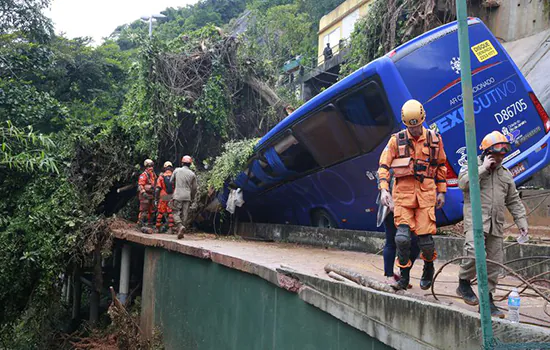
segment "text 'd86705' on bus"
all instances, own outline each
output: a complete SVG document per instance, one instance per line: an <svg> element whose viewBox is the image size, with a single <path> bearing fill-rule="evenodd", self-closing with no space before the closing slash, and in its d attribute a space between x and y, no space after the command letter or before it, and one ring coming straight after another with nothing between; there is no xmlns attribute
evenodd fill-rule
<svg viewBox="0 0 550 350"><path fill-rule="evenodd" d="M423 103L427 114L425 126L438 132L442 136L447 157L447 202L436 214L438 225L452 224L462 219L462 193L457 186L457 174L466 161L466 156L457 31L457 23L450 23L426 33L405 44L358 70L309 101L277 125L259 141L247 168L229 186L242 188L245 203L238 213L243 219L268 223L281 223L364 230L376 230L377 205L376 200L378 194L376 174L380 155L390 136L403 128L400 118L400 111L404 102L412 98ZM502 132L512 144L512 151L505 160L505 165L514 174L516 183L521 184L549 163L548 141L550 124L547 114L523 76L501 45L480 20L471 18L469 22L474 103L478 144L483 136L495 130ZM227 196L227 190L221 196L222 203Z"/></svg>

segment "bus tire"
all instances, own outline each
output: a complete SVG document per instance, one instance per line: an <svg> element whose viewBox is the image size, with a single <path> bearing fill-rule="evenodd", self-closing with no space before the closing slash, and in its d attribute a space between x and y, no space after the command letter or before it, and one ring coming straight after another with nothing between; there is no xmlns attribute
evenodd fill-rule
<svg viewBox="0 0 550 350"><path fill-rule="evenodd" d="M335 220L334 220L332 216L327 210L319 208L320 209L314 209L312 212L311 216L311 220L312 226L323 228L338 228L338 227Z"/></svg>

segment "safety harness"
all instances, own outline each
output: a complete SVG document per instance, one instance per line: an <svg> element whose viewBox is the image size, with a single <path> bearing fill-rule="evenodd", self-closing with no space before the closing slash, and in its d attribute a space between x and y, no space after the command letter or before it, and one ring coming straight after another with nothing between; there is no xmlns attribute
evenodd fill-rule
<svg viewBox="0 0 550 350"><path fill-rule="evenodd" d="M413 176L422 183L426 178L435 179L438 167L445 164L438 164L438 161L440 149L440 136L434 131L428 128L427 133L427 142L423 145L429 148L429 156L425 159L417 159L411 156L410 148L414 148L412 142L408 136L407 130L401 131L396 135L398 154L390 166L394 171L394 176L397 178L408 176Z"/></svg>

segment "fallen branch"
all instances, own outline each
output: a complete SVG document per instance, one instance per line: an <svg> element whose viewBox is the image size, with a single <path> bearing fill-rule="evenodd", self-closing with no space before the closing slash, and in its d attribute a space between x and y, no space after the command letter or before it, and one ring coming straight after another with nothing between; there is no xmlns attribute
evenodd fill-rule
<svg viewBox="0 0 550 350"><path fill-rule="evenodd" d="M327 264L324 269L330 276L330 272L334 272L342 277L361 285L367 287L377 290L391 293L395 293L394 289L389 285L372 278L363 275L357 272L341 266L334 264Z"/></svg>
<svg viewBox="0 0 550 350"><path fill-rule="evenodd" d="M344 277L333 271L331 271L328 273L329 277L330 277L338 281L343 282L349 283L352 284L356 284L356 282L350 280Z"/></svg>

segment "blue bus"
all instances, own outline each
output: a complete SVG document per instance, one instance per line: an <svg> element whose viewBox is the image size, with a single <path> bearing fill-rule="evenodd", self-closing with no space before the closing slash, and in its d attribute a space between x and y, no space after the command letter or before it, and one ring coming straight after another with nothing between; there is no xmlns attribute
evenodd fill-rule
<svg viewBox="0 0 550 350"><path fill-rule="evenodd" d="M306 103L278 124L259 141L245 171L239 174L231 186L242 188L245 204L236 212L241 218L255 222L306 225L362 230L381 230L376 225L377 171L380 154L392 134L403 128L400 119L400 109L404 102L413 98L424 104L427 114L426 127L437 130L442 136L448 160L448 192L445 206L436 212L438 226L453 224L462 219L462 192L457 186L457 174L466 161L457 26L455 21L432 30L410 41L359 69ZM512 172L518 186L549 163L548 143L550 122L547 114L520 71L488 28L478 18L469 18L474 105L478 143L490 131L499 130L509 138L514 147L504 163ZM224 204L227 191L220 199Z"/></svg>

